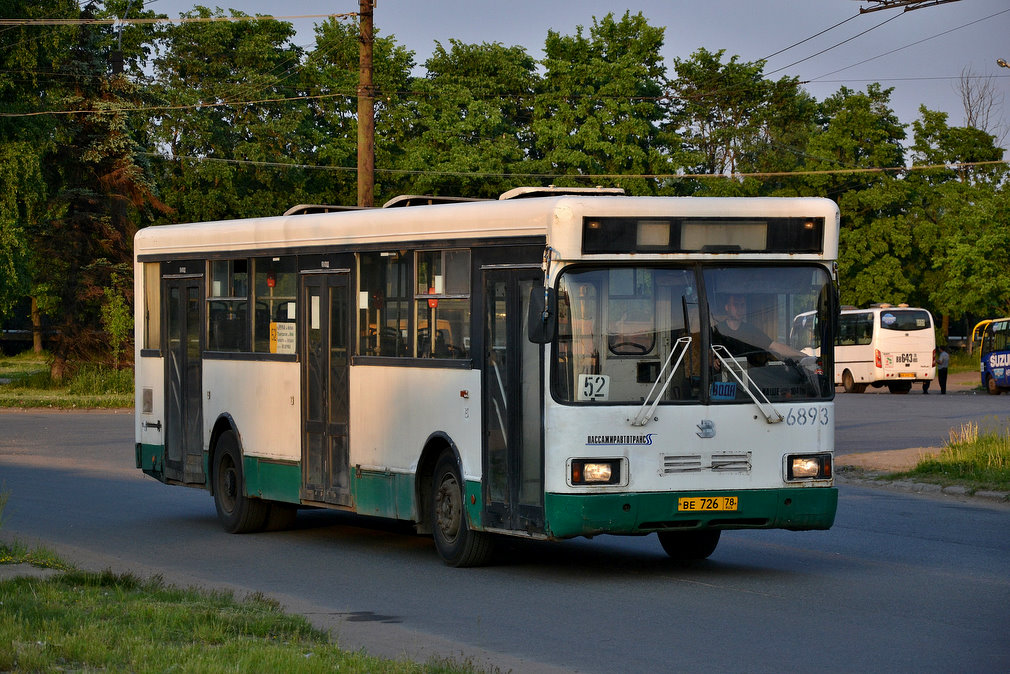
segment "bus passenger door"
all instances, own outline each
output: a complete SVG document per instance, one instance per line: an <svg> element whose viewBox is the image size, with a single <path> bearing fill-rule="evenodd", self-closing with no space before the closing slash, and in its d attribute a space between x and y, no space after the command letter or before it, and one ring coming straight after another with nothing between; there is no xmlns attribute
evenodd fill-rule
<svg viewBox="0 0 1010 674"><path fill-rule="evenodd" d="M541 347L527 340L527 312L531 287L543 284L540 268L484 270L484 346L482 388L484 503L486 527L542 532L544 526L543 505L543 466L541 420Z"/></svg>
<svg viewBox="0 0 1010 674"><path fill-rule="evenodd" d="M349 326L348 273L313 273L302 275L302 301L299 319L302 344L303 420L302 443L303 485L301 497L306 500L351 506L349 474L349 375L348 332Z"/></svg>
<svg viewBox="0 0 1010 674"><path fill-rule="evenodd" d="M183 277L166 277L164 283L166 340L165 369L165 478L190 483L204 483L202 408L202 346L204 298L202 276L187 276Z"/></svg>

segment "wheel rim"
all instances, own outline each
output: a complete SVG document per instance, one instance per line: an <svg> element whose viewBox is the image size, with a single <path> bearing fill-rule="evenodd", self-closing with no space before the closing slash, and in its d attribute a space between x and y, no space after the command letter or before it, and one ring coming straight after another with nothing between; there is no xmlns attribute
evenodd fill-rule
<svg viewBox="0 0 1010 674"><path fill-rule="evenodd" d="M462 519L462 504L459 486L454 476L447 473L440 482L435 501L436 519L438 529L444 540L451 543L455 540L460 530Z"/></svg>
<svg viewBox="0 0 1010 674"><path fill-rule="evenodd" d="M223 459L219 468L218 477L218 485L219 501L222 507L226 512L231 513L234 509L238 491L237 486L237 474L234 463L226 455Z"/></svg>

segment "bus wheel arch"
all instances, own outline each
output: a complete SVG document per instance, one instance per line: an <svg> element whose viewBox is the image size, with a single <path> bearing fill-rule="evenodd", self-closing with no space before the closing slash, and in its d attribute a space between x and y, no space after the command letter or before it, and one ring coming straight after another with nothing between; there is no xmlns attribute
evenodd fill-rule
<svg viewBox="0 0 1010 674"><path fill-rule="evenodd" d="M245 493L245 481L243 471L241 444L240 437L231 419L223 417L216 423L211 437L209 462L210 470L209 482L219 520L228 533L245 533L262 530L269 512L269 504L259 499L248 497Z"/></svg>
<svg viewBox="0 0 1010 674"><path fill-rule="evenodd" d="M418 462L414 477L414 506L416 514L416 531L420 534L432 534L431 525L432 520L430 515L432 484L436 464L444 452L452 452L458 465L462 465L458 449L450 437L442 432L437 432L429 436L425 442Z"/></svg>
<svg viewBox="0 0 1010 674"><path fill-rule="evenodd" d="M843 388L846 393L861 393L865 392L867 385L866 383L856 383L850 369L845 369L842 375L842 382Z"/></svg>
<svg viewBox="0 0 1010 674"><path fill-rule="evenodd" d="M438 553L448 565L456 567L478 566L488 562L492 552L492 540L490 534L473 530L470 525L465 502L466 491L459 451L447 436L438 435L428 439L417 472L417 495L419 511L419 532L432 534Z"/></svg>

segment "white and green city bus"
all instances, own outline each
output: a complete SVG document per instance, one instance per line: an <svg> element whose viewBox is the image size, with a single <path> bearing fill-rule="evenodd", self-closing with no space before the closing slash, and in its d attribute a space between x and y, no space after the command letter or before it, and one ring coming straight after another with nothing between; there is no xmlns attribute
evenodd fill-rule
<svg viewBox="0 0 1010 674"><path fill-rule="evenodd" d="M834 202L820 199L630 197L599 189L518 188L496 200L440 202L431 198L397 198L379 209L294 209L284 216L146 228L136 235L136 466L163 483L208 489L225 530L236 533L284 527L300 508L329 508L413 522L419 532L432 534L439 554L452 566L486 563L497 535L544 539L657 533L664 550L677 560L709 557L724 529L826 529L832 525L838 501L833 479L834 424L832 352L807 357L787 344L795 316L814 311L822 345L832 343L838 309L835 286L839 214Z"/></svg>

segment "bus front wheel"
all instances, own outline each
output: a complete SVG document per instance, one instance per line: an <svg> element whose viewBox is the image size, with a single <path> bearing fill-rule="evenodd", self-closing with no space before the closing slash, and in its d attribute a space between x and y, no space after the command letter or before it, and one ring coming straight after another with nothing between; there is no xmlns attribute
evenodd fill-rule
<svg viewBox="0 0 1010 674"><path fill-rule="evenodd" d="M702 530L679 531L662 531L657 533L660 542L665 552L673 559L679 561L694 561L706 559L714 552L720 539L721 531L716 529L700 529Z"/></svg>
<svg viewBox="0 0 1010 674"><path fill-rule="evenodd" d="M241 455L237 435L230 430L223 433L218 439L214 456L213 477L214 498L218 517L226 531L230 533L245 533L262 530L269 512L269 504L259 499L253 499L246 496L244 490L244 477L242 471Z"/></svg>
<svg viewBox="0 0 1010 674"><path fill-rule="evenodd" d="M446 450L438 459L433 476L431 513L433 537L438 553L448 565L456 567L480 566L489 560L492 552L492 540L490 534L470 530L466 518L463 484L454 454Z"/></svg>
<svg viewBox="0 0 1010 674"><path fill-rule="evenodd" d="M990 376L986 376L986 388L987 392L991 395L999 395L1002 391L1001 387L997 383L994 377Z"/></svg>

